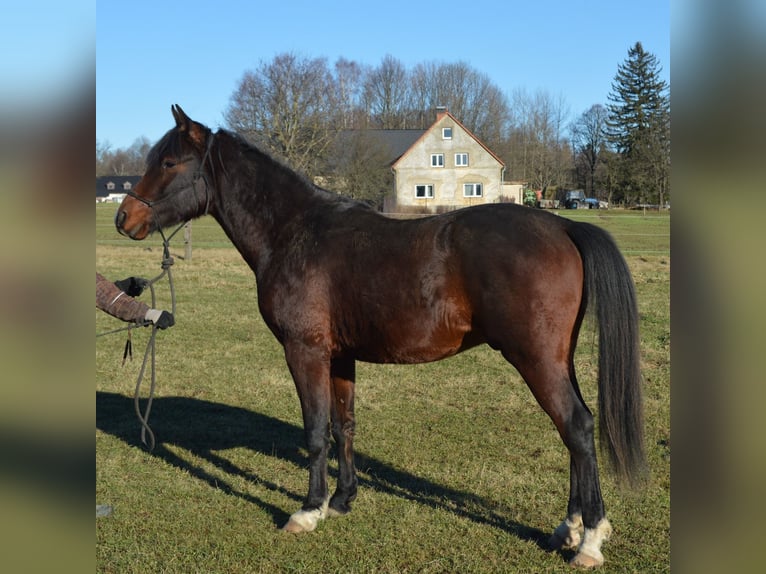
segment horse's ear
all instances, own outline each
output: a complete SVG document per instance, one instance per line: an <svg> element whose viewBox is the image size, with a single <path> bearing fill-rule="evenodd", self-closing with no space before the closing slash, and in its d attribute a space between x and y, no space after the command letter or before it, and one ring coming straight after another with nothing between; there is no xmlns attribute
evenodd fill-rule
<svg viewBox="0 0 766 574"><path fill-rule="evenodd" d="M185 113L179 105L175 104L171 109L176 122L176 126L179 132L185 132L193 143L199 147L204 147L209 130L201 124L190 119Z"/></svg>
<svg viewBox="0 0 766 574"><path fill-rule="evenodd" d="M185 113L179 105L176 104L170 107L176 123L176 127L181 131L186 131L191 121L189 117Z"/></svg>

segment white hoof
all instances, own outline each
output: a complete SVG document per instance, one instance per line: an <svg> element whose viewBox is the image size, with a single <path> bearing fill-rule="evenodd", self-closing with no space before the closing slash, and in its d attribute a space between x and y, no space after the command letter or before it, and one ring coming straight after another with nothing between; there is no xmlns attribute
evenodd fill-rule
<svg viewBox="0 0 766 574"><path fill-rule="evenodd" d="M601 552L601 544L610 537L612 533L612 526L606 518L603 518L594 529L585 529L582 543L577 553L570 563L573 566L583 568L592 568L601 566L604 562L604 558Z"/></svg>
<svg viewBox="0 0 766 574"><path fill-rule="evenodd" d="M599 558L589 556L578 553L569 563L572 567L584 569L588 569L600 567L604 562L603 555Z"/></svg>
<svg viewBox="0 0 766 574"><path fill-rule="evenodd" d="M311 510L301 510L293 514L282 529L287 532L292 533L310 532L315 530L319 521L327 517L328 505L329 501L325 500L324 504L319 508Z"/></svg>

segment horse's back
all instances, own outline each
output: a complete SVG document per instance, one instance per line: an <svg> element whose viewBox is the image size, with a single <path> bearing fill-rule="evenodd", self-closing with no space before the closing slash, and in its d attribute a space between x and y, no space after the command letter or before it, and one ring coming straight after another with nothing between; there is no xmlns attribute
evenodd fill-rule
<svg viewBox="0 0 766 574"><path fill-rule="evenodd" d="M502 349L508 336L539 337L539 332L553 324L538 321L536 311L545 311L548 317L562 309L567 338L571 335L581 298L582 266L576 249L566 234L566 220L525 207L501 204L465 209L438 216L408 221L395 221L370 213L361 214L357 222L345 221L343 231L336 231L325 259L333 269L328 283L333 301L331 315L339 348L354 348L358 358L378 362L416 363L441 359L483 342Z"/></svg>

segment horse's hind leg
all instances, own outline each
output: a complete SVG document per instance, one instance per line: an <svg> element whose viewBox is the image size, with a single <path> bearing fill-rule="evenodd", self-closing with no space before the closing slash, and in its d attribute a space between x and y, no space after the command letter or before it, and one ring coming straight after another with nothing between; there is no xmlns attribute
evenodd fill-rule
<svg viewBox="0 0 766 574"><path fill-rule="evenodd" d="M591 444L584 453L570 446L570 495L566 518L555 530L550 540L550 546L554 549L572 549L578 551L570 563L574 566L589 568L599 566L605 561L601 551L601 545L612 533L611 525L605 515L601 493L591 430L586 430L584 444Z"/></svg>
<svg viewBox="0 0 766 574"><path fill-rule="evenodd" d="M339 466L339 474L337 488L329 503L329 515L336 515L347 514L351 509L350 504L356 497L358 484L354 462L354 453L353 444L355 429L354 404L355 384L355 363L353 359L334 359L331 365L332 400L331 407L331 425L333 437L337 445Z"/></svg>
<svg viewBox="0 0 766 574"><path fill-rule="evenodd" d="M583 402L570 379L569 370L564 364L559 366L533 361L528 368L521 364L518 369L541 406L551 418L570 453L570 494L566 519L555 531L551 539L552 545L557 548L571 547L579 550L570 563L575 566L589 568L603 565L604 559L600 549L602 543L611 535L611 526L606 518L599 480L594 438L594 425L593 416Z"/></svg>
<svg viewBox="0 0 766 574"><path fill-rule="evenodd" d="M577 482L577 474L574 464L574 460L570 455L570 495L566 518L555 530L548 543L552 549L558 549L577 550L582 540L583 528L582 513Z"/></svg>

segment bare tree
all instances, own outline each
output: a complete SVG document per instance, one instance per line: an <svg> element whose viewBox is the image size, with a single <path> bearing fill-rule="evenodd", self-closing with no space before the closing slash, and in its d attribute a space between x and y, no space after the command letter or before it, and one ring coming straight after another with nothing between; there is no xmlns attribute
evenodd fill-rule
<svg viewBox="0 0 766 574"><path fill-rule="evenodd" d="M603 162L602 155L607 147L607 127L608 111L603 105L597 104L591 107L578 118L571 126L572 141L575 154L575 169L583 183L586 194L596 196L596 174L599 167Z"/></svg>
<svg viewBox="0 0 766 574"><path fill-rule="evenodd" d="M384 196L392 190L393 176L389 166L390 156L380 139L371 136L369 129L346 130L336 142L336 150L333 156L334 167L332 171L333 175L326 183L327 188L349 197L363 201L382 210Z"/></svg>
<svg viewBox="0 0 766 574"><path fill-rule="evenodd" d="M256 70L245 73L224 115L229 127L289 163L296 169L311 175L331 145L334 132L332 123L338 116L335 83L324 58L301 58L291 53L277 55L270 63L262 62Z"/></svg>
<svg viewBox="0 0 766 574"><path fill-rule="evenodd" d="M491 147L499 146L505 135L510 115L507 99L501 90L494 85L486 75L477 71L464 62L450 63L432 63L418 64L411 73L411 114L417 127L424 130L434 121L433 110L440 106L444 106L479 138Z"/></svg>
<svg viewBox="0 0 766 574"><path fill-rule="evenodd" d="M110 155L111 145L108 141L101 141L97 139L96 142L96 176L108 175L106 172L106 158Z"/></svg>
<svg viewBox="0 0 766 574"><path fill-rule="evenodd" d="M135 140L133 144L127 148L120 148L113 151L109 142L102 143L97 141L96 150L96 176L111 175L117 175L121 176L134 175L140 175L144 170L144 165L146 156L152 145L144 135Z"/></svg>
<svg viewBox="0 0 766 574"><path fill-rule="evenodd" d="M435 93L436 89L434 84L438 75L437 71L438 65L433 63L417 64L410 74L410 96L409 125L414 129L426 129L434 120L434 110L438 107L448 105L444 102L439 100Z"/></svg>
<svg viewBox="0 0 766 574"><path fill-rule="evenodd" d="M334 64L336 91L339 118L336 122L338 129L353 129L367 127L368 119L364 111L363 97L364 93L364 80L370 70L356 62L341 58Z"/></svg>
<svg viewBox="0 0 766 574"><path fill-rule="evenodd" d="M367 110L373 126L384 129L406 129L406 116L407 104L410 97L409 90L408 74L402 63L391 55L386 55L379 67L375 68L368 74L365 84L365 101Z"/></svg>
<svg viewBox="0 0 766 574"><path fill-rule="evenodd" d="M571 164L571 153L568 143L563 134L563 128L567 113L563 98L554 99L548 92L538 91L531 97L524 90L518 90L513 94L512 107L513 113L508 145L511 161L509 168L512 178L528 182L535 189L546 189L569 185L568 168Z"/></svg>

